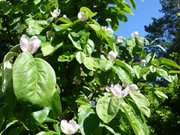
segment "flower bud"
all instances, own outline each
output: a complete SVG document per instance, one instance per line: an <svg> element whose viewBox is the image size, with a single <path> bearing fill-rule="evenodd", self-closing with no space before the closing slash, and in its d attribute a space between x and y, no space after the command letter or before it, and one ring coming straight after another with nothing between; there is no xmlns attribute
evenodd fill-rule
<svg viewBox="0 0 180 135"><path fill-rule="evenodd" d="M57 8L58 9L54 9L53 12L51 12L52 17L57 18L60 14L61 10Z"/></svg>
<svg viewBox="0 0 180 135"><path fill-rule="evenodd" d="M20 41L20 47L23 52L31 52L29 53L34 54L39 49L40 45L41 42L37 36L34 36L30 38L25 35L22 35Z"/></svg>
<svg viewBox="0 0 180 135"><path fill-rule="evenodd" d="M73 119L69 121L65 120L61 120L61 125L60 123L61 130L64 134L69 135L75 134L78 130L79 128L79 126Z"/></svg>
<svg viewBox="0 0 180 135"><path fill-rule="evenodd" d="M78 15L78 19L81 21L87 21L88 19L88 18L84 12L79 12Z"/></svg>
<svg viewBox="0 0 180 135"><path fill-rule="evenodd" d="M111 22L112 21L111 18L106 18L107 23L108 22Z"/></svg>
<svg viewBox="0 0 180 135"><path fill-rule="evenodd" d="M118 53L113 51L110 51L108 54L108 59L111 60L115 60L118 55Z"/></svg>
<svg viewBox="0 0 180 135"><path fill-rule="evenodd" d="M145 59L142 59L140 62L141 65L144 66L148 63L147 62Z"/></svg>

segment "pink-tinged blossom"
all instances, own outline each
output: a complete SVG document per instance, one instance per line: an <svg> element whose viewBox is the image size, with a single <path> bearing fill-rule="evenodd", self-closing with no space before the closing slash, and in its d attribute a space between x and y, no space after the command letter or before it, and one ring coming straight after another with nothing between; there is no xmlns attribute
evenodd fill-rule
<svg viewBox="0 0 180 135"><path fill-rule="evenodd" d="M52 17L56 18L60 15L61 11L61 10L57 8L52 11L54 12L51 12Z"/></svg>
<svg viewBox="0 0 180 135"><path fill-rule="evenodd" d="M30 38L25 35L22 35L20 39L20 47L23 52L31 52L29 53L34 54L39 48L41 43L40 39L36 36L34 36Z"/></svg>
<svg viewBox="0 0 180 135"><path fill-rule="evenodd" d="M137 90L138 90L138 88L136 84L131 84L127 86L126 87L124 90L120 84L116 84L114 85L110 85L112 86L106 88L108 92L109 91L115 96L117 96L124 97L128 95L130 91Z"/></svg>
<svg viewBox="0 0 180 135"><path fill-rule="evenodd" d="M65 120L61 120L61 125L60 123L61 130L64 134L68 135L72 135L74 134L78 131L79 127L79 126L73 119L69 121Z"/></svg>

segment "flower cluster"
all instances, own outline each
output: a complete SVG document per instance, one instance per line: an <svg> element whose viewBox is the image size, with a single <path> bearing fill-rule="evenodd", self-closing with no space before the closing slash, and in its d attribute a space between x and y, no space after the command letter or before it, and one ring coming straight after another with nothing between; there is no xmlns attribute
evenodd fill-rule
<svg viewBox="0 0 180 135"><path fill-rule="evenodd" d="M123 89L121 85L120 84L116 84L114 85L109 86L111 87L107 87L107 91L109 91L115 96L119 96L124 97L128 95L129 93L129 91L138 90L138 88L136 84L132 84L125 86L127 87Z"/></svg>

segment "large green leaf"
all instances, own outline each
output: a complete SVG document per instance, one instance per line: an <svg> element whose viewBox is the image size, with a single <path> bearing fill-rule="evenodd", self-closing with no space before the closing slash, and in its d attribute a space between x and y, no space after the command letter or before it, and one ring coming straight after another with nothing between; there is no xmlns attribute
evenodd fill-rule
<svg viewBox="0 0 180 135"><path fill-rule="evenodd" d="M132 107L133 106L131 106L125 102L122 98L119 98L120 107L119 107L122 112L124 113L128 120L135 134L136 135L149 135L149 130L146 124L147 123L145 123L140 119L141 118L137 116L134 111Z"/></svg>
<svg viewBox="0 0 180 135"><path fill-rule="evenodd" d="M127 84L131 84L132 82L131 76L122 68L119 66L113 66L113 69L114 71L122 82L122 83Z"/></svg>
<svg viewBox="0 0 180 135"><path fill-rule="evenodd" d="M179 65L175 62L169 59L165 58L162 58L159 60L160 64L170 66L175 68L180 69L180 65Z"/></svg>
<svg viewBox="0 0 180 135"><path fill-rule="evenodd" d="M113 120L119 111L119 102L118 97L113 96L113 97L104 96L100 98L97 103L96 107L96 111L98 116L104 123L108 123Z"/></svg>
<svg viewBox="0 0 180 135"><path fill-rule="evenodd" d="M134 102L137 106L140 111L145 115L148 117L150 117L150 111L149 106L150 104L146 97L139 92L137 91L130 91L129 93L131 98L132 98Z"/></svg>
<svg viewBox="0 0 180 135"><path fill-rule="evenodd" d="M128 64L126 62L119 60L117 60L115 61L116 65L117 65L121 67L125 70L126 70L126 72L130 75L131 79L132 79L135 74L132 67Z"/></svg>
<svg viewBox="0 0 180 135"><path fill-rule="evenodd" d="M15 62L13 68L13 82L14 90L16 98L20 101L26 102L43 107L49 107L54 110L55 109L60 111L60 106L55 105L57 106L55 107L59 107L58 109L56 108L52 108L52 107L54 103L53 99L56 94L57 96L57 91L55 87L56 85L56 78L55 73L51 66L45 61L39 58L33 58L33 56L29 53L23 53L18 56L18 57Z"/></svg>
<svg viewBox="0 0 180 135"><path fill-rule="evenodd" d="M78 119L80 126L80 130L82 135L92 135L94 131L98 128L99 124L99 120L97 116L93 110L90 105L83 105L79 107L78 112Z"/></svg>

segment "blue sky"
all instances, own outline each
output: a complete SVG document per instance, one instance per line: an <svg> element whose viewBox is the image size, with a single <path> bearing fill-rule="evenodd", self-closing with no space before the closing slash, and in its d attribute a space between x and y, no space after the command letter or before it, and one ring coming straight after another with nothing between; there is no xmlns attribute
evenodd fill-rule
<svg viewBox="0 0 180 135"><path fill-rule="evenodd" d="M131 33L135 31L137 31L141 34L139 35L145 36L146 34L146 32L144 30L144 25L148 25L153 20L150 18L155 17L159 17L163 15L159 12L159 9L161 9L161 4L160 6L159 0L144 0L144 2L141 1L143 0L135 0L137 5L136 9L134 10L133 11L134 16L128 15L128 22L123 22L120 23L118 31L117 30L116 34L119 35L127 37L130 36Z"/></svg>

